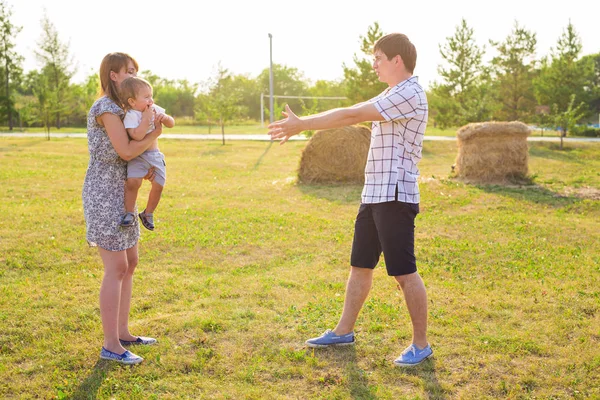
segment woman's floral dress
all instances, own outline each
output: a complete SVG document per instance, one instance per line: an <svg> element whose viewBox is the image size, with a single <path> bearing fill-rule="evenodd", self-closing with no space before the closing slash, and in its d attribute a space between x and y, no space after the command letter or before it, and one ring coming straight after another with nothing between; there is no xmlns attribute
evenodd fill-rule
<svg viewBox="0 0 600 400"><path fill-rule="evenodd" d="M84 215L86 223L86 237L90 246L97 246L110 251L120 251L128 249L136 245L140 234L138 221L136 217L134 226L128 227L120 227L120 221L125 212L124 195L127 166L127 162L119 157L112 145L104 127L97 122L96 117L106 113L112 113L123 119L124 111L108 97L104 96L97 100L90 109L87 120L87 130L88 146L90 158L82 193Z"/></svg>

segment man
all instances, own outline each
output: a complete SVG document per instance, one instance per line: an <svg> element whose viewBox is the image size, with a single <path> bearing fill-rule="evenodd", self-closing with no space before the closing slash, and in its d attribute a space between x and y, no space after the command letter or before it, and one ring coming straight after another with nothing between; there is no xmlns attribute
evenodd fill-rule
<svg viewBox="0 0 600 400"><path fill-rule="evenodd" d="M419 211L418 164L422 156L422 143L428 116L428 106L426 96L413 73L416 63L416 49L406 35L396 33L383 36L375 43L373 68L381 81L387 83L389 87L377 97L350 107L337 109L299 118L286 106L285 119L269 124L269 133L272 139L280 139L282 145L292 136L306 130L317 130L341 127L372 120L371 142L365 172L365 181L360 206L356 220L351 259L351 270L347 285L343 313L335 329L328 330L319 337L310 339L305 343L311 347L323 347L354 344L354 328L358 315L371 288L374 269L383 251L388 275L393 276L403 292L413 327L413 341L393 363L399 366L413 366L419 364L432 355L432 350L427 341L427 297L425 287L416 267L414 252L414 220Z"/></svg>

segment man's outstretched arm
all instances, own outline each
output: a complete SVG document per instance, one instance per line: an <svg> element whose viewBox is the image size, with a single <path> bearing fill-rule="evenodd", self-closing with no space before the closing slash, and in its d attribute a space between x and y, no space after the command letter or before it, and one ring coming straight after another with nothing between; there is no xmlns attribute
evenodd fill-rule
<svg viewBox="0 0 600 400"><path fill-rule="evenodd" d="M369 121L382 121L384 119L375 106L371 103L360 103L350 107L335 109L318 114L301 117L297 117L286 104L286 111L283 113L286 118L272 123L268 126L271 139L281 139L281 144L285 143L290 137L306 130L316 130L336 128L352 125L362 122Z"/></svg>

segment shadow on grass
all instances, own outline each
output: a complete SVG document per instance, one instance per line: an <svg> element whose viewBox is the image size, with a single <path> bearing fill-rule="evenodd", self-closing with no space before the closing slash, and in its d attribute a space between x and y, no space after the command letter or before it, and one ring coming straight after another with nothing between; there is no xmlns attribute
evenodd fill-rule
<svg viewBox="0 0 600 400"><path fill-rule="evenodd" d="M530 146L529 151L529 156L534 157L543 158L553 160L578 164L583 164L586 160L582 160L577 157L578 154L572 152L579 149L571 144L564 146L561 151L559 143L549 142L542 142L535 145Z"/></svg>
<svg viewBox="0 0 600 400"><path fill-rule="evenodd" d="M308 196L327 200L332 202L336 202L344 204L353 204L359 205L361 200L361 194L363 186L362 184L308 184L298 183L297 186L301 192Z"/></svg>
<svg viewBox="0 0 600 400"><path fill-rule="evenodd" d="M448 398L445 391L437 380L436 371L436 363L435 358L430 358L418 366L407 368L403 368L402 371L407 375L419 377L423 382L424 390L428 399L439 400L444 400Z"/></svg>
<svg viewBox="0 0 600 400"><path fill-rule="evenodd" d="M529 184L513 185L484 185L478 184L474 186L486 192L512 198L516 200L547 205L556 208L561 208L573 205L582 201L579 197L561 194L550 190L542 186L530 182Z"/></svg>
<svg viewBox="0 0 600 400"><path fill-rule="evenodd" d="M99 359L95 365L92 371L89 375L79 386L69 398L73 400L79 400L81 399L92 400L97 398L98 389L100 388L108 373L115 365L113 361Z"/></svg>
<svg viewBox="0 0 600 400"><path fill-rule="evenodd" d="M358 399L372 400L378 398L372 390L377 388L369 386L367 373L358 366L356 358L356 350L355 346L343 346L341 347L321 349L315 352L315 356L322 360L326 360L340 369L344 371L345 379L351 398ZM337 384L335 377L326 376L324 384ZM328 382L329 379L333 382Z"/></svg>
<svg viewBox="0 0 600 400"><path fill-rule="evenodd" d="M208 145L213 148L210 149L205 151L200 154L201 157L212 156L219 156L224 154L226 149L225 148L226 145L224 145L220 142L217 144L212 143Z"/></svg>
<svg viewBox="0 0 600 400"><path fill-rule="evenodd" d="M265 150L257 160L253 168L253 170L255 170L259 167L262 162L263 159L269 151L270 150L273 143L273 141L270 141L268 145L265 149Z"/></svg>
<svg viewBox="0 0 600 400"><path fill-rule="evenodd" d="M28 147L34 146L42 142L46 141L47 140L40 141L42 140L35 140L33 141L22 141L24 142L19 141L17 145L17 143L10 145L7 147L0 147L0 153L3 152L20 152L24 151L25 148Z"/></svg>

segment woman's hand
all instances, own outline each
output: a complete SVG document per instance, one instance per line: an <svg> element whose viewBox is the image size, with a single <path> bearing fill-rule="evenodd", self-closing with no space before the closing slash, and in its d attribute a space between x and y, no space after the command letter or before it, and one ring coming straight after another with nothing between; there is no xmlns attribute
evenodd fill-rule
<svg viewBox="0 0 600 400"><path fill-rule="evenodd" d="M151 167L148 171L146 175L143 179L144 179L148 180L152 182L155 178L156 174L155 173L155 167Z"/></svg>

